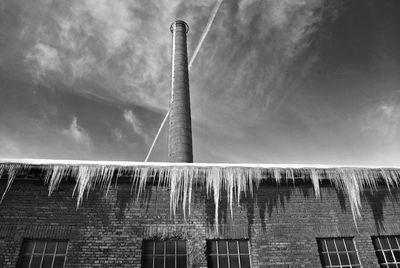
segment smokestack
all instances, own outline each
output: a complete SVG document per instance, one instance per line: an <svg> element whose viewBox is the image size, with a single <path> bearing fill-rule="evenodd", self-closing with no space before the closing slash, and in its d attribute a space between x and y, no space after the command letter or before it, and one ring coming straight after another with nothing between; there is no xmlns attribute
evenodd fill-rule
<svg viewBox="0 0 400 268"><path fill-rule="evenodd" d="M182 162L193 163L192 138L191 121L188 66L187 49L186 35L189 29L188 25L183 20L176 20L170 27L172 34L173 43L172 50L172 70L171 89L170 104L169 121L168 144L168 162Z"/></svg>

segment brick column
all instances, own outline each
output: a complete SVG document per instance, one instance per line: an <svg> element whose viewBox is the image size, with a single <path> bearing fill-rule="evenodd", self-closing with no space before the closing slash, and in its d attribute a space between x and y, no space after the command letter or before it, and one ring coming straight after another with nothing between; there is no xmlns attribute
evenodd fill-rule
<svg viewBox="0 0 400 268"><path fill-rule="evenodd" d="M172 33L173 42L172 51L172 72L171 87L170 108L169 121L168 144L168 162L182 162L193 163L191 120L190 104L189 81L186 34L189 29L187 24L184 21L178 20L171 25L170 29Z"/></svg>

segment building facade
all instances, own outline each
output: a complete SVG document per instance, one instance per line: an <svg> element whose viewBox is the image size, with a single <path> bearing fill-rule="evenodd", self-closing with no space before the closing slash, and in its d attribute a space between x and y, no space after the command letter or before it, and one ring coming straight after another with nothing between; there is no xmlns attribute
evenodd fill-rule
<svg viewBox="0 0 400 268"><path fill-rule="evenodd" d="M202 185L193 184L189 215L187 206L185 216L182 209L184 195L180 196L175 216L171 214L171 183L160 185L158 180L149 180L139 197L132 183L127 176L106 185L107 191L99 184L84 194L81 206L77 207L77 180L70 176L63 179L57 189L49 197L48 188L44 185L45 175L39 172L27 172L17 176L5 195L0 207L0 267L220 267L387 267L400 267L400 221L399 190L382 182L373 187L366 187L361 192L361 217L354 218L347 192L336 187L327 180L320 179L318 197L310 179L282 179L280 183L263 177L252 190L241 191L239 203L233 202L232 206L226 191L220 190L218 210L215 209L215 195ZM7 180L2 178L0 186L3 191L7 188Z"/></svg>

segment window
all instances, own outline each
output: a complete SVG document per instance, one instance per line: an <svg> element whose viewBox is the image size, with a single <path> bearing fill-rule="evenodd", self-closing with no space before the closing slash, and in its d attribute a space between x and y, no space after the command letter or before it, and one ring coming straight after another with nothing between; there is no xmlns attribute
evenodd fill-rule
<svg viewBox="0 0 400 268"><path fill-rule="evenodd" d="M380 267L389 268L395 268L400 267L400 236L380 236L376 237L372 237L373 243Z"/></svg>
<svg viewBox="0 0 400 268"><path fill-rule="evenodd" d="M248 240L207 240L207 247L208 267L213 268L250 268L249 242Z"/></svg>
<svg viewBox="0 0 400 268"><path fill-rule="evenodd" d="M355 247L354 243L352 238L318 238L317 240L322 267L341 267L346 268L357 267L361 267Z"/></svg>
<svg viewBox="0 0 400 268"><path fill-rule="evenodd" d="M64 267L66 256L67 249L68 245L68 241L60 240L31 240L26 239L23 242L18 268L60 268Z"/></svg>
<svg viewBox="0 0 400 268"><path fill-rule="evenodd" d="M167 240L163 241L151 240L144 240L143 243L142 261L143 263L142 268L183 268L187 266L186 249L186 241L178 240Z"/></svg>

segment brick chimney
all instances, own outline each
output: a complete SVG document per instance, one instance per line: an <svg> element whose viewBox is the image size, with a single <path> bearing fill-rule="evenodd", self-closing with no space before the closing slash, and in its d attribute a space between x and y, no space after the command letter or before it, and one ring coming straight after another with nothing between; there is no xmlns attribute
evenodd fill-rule
<svg viewBox="0 0 400 268"><path fill-rule="evenodd" d="M168 162L180 162L193 163L192 137L190 104L189 83L188 63L186 35L189 29L188 25L183 20L176 20L170 27L172 34L172 73L171 86L170 107L169 120L168 143Z"/></svg>

